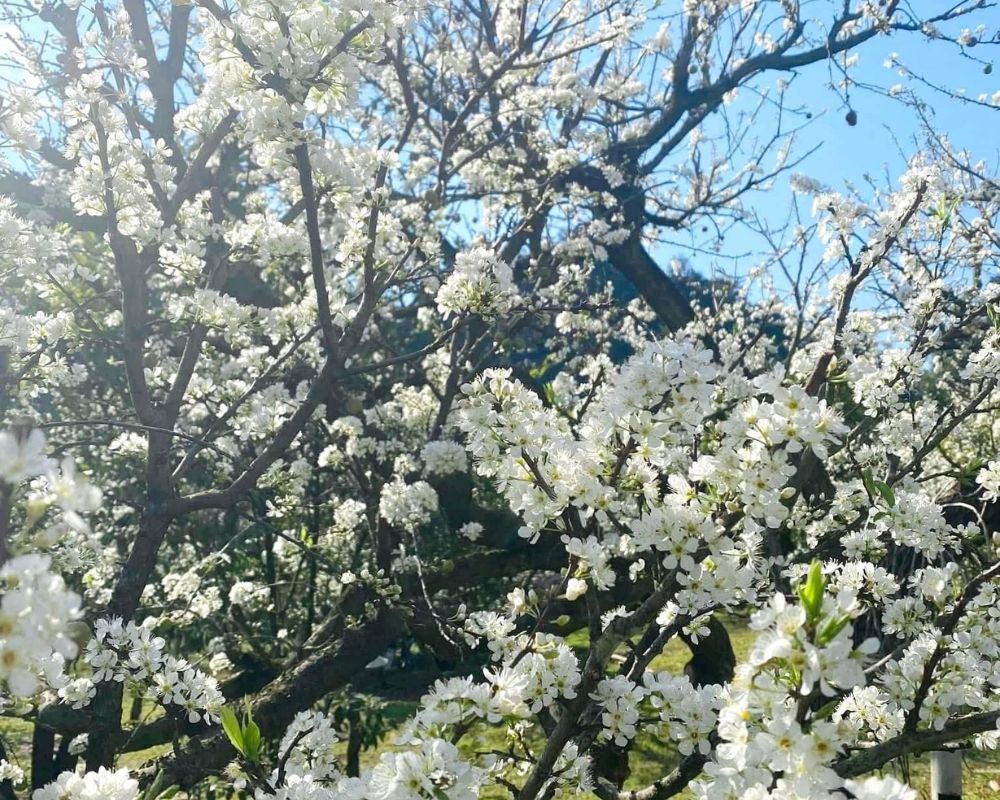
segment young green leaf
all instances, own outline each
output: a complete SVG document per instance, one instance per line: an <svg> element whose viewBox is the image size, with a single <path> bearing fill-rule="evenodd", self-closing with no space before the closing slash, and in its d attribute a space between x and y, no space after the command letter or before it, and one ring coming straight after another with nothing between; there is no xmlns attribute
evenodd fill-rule
<svg viewBox="0 0 1000 800"><path fill-rule="evenodd" d="M835 699L823 705L814 713L813 718L816 719L827 719L831 717L833 713L839 705L841 701L840 699Z"/></svg>
<svg viewBox="0 0 1000 800"><path fill-rule="evenodd" d="M817 636L817 644L822 645L826 644L833 640L850 621L850 616L842 616L842 617L831 619L822 627Z"/></svg>
<svg viewBox="0 0 1000 800"><path fill-rule="evenodd" d="M894 492L888 484L879 480L875 480L873 483L876 490L889 507L894 507L896 502Z"/></svg>
<svg viewBox="0 0 1000 800"><path fill-rule="evenodd" d="M258 761L261 741L261 733L259 727L250 716L249 711L243 729L243 738L245 750L244 754L248 761L254 763Z"/></svg>
<svg viewBox="0 0 1000 800"><path fill-rule="evenodd" d="M142 800L168 800L176 794L179 788L175 785L166 786L166 772L161 769L156 774L153 781L143 792L141 796Z"/></svg>
<svg viewBox="0 0 1000 800"><path fill-rule="evenodd" d="M986 305L986 311L987 315L995 330L1000 330L1000 315L994 307L990 305Z"/></svg>
<svg viewBox="0 0 1000 800"><path fill-rule="evenodd" d="M870 467L863 469L861 474L864 486L865 486L866 490L870 497L874 497L876 495L877 491L874 485L874 481Z"/></svg>
<svg viewBox="0 0 1000 800"><path fill-rule="evenodd" d="M245 745L241 726L234 711L228 707L223 707L220 712L223 729L231 743L238 752L245 755Z"/></svg>
<svg viewBox="0 0 1000 800"><path fill-rule="evenodd" d="M799 587L798 593L809 622L813 623L818 620L821 612L825 585L821 563L815 559L811 564L806 581Z"/></svg>

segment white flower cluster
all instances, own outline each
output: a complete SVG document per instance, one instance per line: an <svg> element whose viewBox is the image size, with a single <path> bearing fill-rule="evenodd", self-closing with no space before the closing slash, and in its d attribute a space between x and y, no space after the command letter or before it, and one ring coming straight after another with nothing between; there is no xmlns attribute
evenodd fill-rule
<svg viewBox="0 0 1000 800"><path fill-rule="evenodd" d="M309 114L325 115L342 108L357 82L356 56L375 47L406 21L407 4L381 1L364 3L286 0L276 3L242 0L231 17L207 20L201 55L207 80L196 101L181 115L186 125L194 126L201 121L219 117L227 107L240 110L246 139L255 146L255 158L261 163L274 166L287 158L286 143L302 134L295 127Z"/></svg>
<svg viewBox="0 0 1000 800"><path fill-rule="evenodd" d="M22 783L25 778L25 773L19 766L11 763L5 759L0 759L0 782L9 781L12 785L16 786Z"/></svg>
<svg viewBox="0 0 1000 800"><path fill-rule="evenodd" d="M77 649L69 628L70 622L80 617L80 597L66 587L62 577L51 572L49 558L41 555L23 555L10 559L0 566L0 683L15 697L30 697L44 684L58 686L61 682L64 661L76 655Z"/></svg>
<svg viewBox="0 0 1000 800"><path fill-rule="evenodd" d="M892 503L881 497L870 510L871 530L866 531L870 537L877 538L886 533L896 544L908 546L932 559L937 557L947 548L957 544L958 538L954 528L947 524L941 506L923 491L895 491Z"/></svg>
<svg viewBox="0 0 1000 800"><path fill-rule="evenodd" d="M508 310L516 294L511 268L488 249L480 247L457 254L453 270L439 288L436 297L437 307L444 317L473 313L483 317L493 317Z"/></svg>
<svg viewBox="0 0 1000 800"><path fill-rule="evenodd" d="M279 754L288 754L286 769L287 775L304 777L308 775L315 781L337 781L341 776L336 764L335 746L339 740L333 721L329 716L313 711L305 711L297 714L287 729L278 749Z"/></svg>
<svg viewBox="0 0 1000 800"><path fill-rule="evenodd" d="M229 603L232 605L237 605L249 607L256 606L265 601L268 596L268 588L252 581L238 581L231 586L228 596Z"/></svg>
<svg viewBox="0 0 1000 800"><path fill-rule="evenodd" d="M601 718L602 728L600 736L604 739L613 740L616 745L623 747L636 735L640 713L640 704L644 696L643 688L630 681L626 676L621 675L611 678L605 678L599 683L596 691L590 697L599 702L603 709Z"/></svg>
<svg viewBox="0 0 1000 800"><path fill-rule="evenodd" d="M521 514L532 533L540 530L548 520L559 515L569 502L573 481L581 467L574 468L568 428L518 381L512 380L510 370L488 370L462 389L468 399L461 412L460 425L468 436L468 447L475 460L477 473L491 478L504 493L512 509ZM541 478L540 483L531 470L539 471Z"/></svg>
<svg viewBox="0 0 1000 800"><path fill-rule="evenodd" d="M796 469L790 458L808 448L820 458L825 458L829 447L847 430L838 413L821 400L812 397L799 385L786 386L784 370L779 368L754 379L752 389L759 397L744 401L720 427L725 436L714 454L701 457L692 467L692 475L708 483L725 496L732 497L754 521L772 528L778 527L788 516L786 488Z"/></svg>
<svg viewBox="0 0 1000 800"><path fill-rule="evenodd" d="M781 367L758 376L753 382L724 387L744 396L731 412L718 416L717 409L726 402L711 354L682 339L651 345L631 359L599 389L576 427L502 370L488 371L463 389L467 398L459 416L479 473L491 478L525 522L524 536L535 537L546 525L564 530L565 549L577 567L565 595L572 600L586 592L587 580L602 591L616 584L615 558L632 560L629 576L632 581L646 569L646 553L654 553L665 568L679 571L676 604L694 618L703 610L753 597L759 542L764 527L779 527L789 515L790 480L799 454L808 449L821 458L846 428L832 409L789 381ZM717 521L720 499L728 511L742 510L742 522L727 532ZM698 439L714 442L699 454Z"/></svg>
<svg viewBox="0 0 1000 800"><path fill-rule="evenodd" d="M422 742L417 750L384 753L368 778L366 800L427 800L431 798L443 800L477 800L485 771L473 766L462 757L457 747L449 742L439 739L431 739Z"/></svg>
<svg viewBox="0 0 1000 800"><path fill-rule="evenodd" d="M139 140L130 137L127 124L120 111L114 110L100 97L102 83L99 78L80 97L80 110L83 115L99 116L100 122L107 130L107 158L118 167L111 173L105 173L101 154L91 141L92 127L81 125L74 133L81 150L79 162L73 172L69 190L74 209L80 214L98 217L114 214L117 231L144 243L152 243L161 232L163 221L144 167L150 163L158 175L160 185L171 187L172 170L167 163L167 151L162 141L146 149Z"/></svg>
<svg viewBox="0 0 1000 800"><path fill-rule="evenodd" d="M642 729L654 732L657 736L672 739L683 756L696 752L706 755L711 751L710 736L716 725L721 687L712 685L695 689L687 677L680 677L663 672L657 673L646 670L639 685L623 674L603 679L591 697L599 703L602 709L600 738L612 741L619 746L625 746Z"/></svg>
<svg viewBox="0 0 1000 800"><path fill-rule="evenodd" d="M676 676L668 673L647 671L643 677L644 689L647 700L659 717L660 723L658 729L661 735L665 734L676 743L679 752L685 756L697 752L707 755L712 747L709 738L717 723L717 712L720 707L722 687L715 685L708 685L695 688L686 676Z"/></svg>
<svg viewBox="0 0 1000 800"><path fill-rule="evenodd" d="M845 622L834 635L814 643L806 625L807 617L802 605L788 603L783 595L778 594L773 597L769 605L752 615L750 628L759 632L748 657L748 663L753 667L762 667L786 660L796 669L799 681L797 688L807 695L817 686L823 696L834 696L837 689L848 689L866 683L861 661L877 647L877 640L869 639L856 650L851 640L851 629ZM845 591L836 598L836 605L827 600L829 607L826 616L840 620L850 619L859 609L854 596Z"/></svg>
<svg viewBox="0 0 1000 800"><path fill-rule="evenodd" d="M160 582L166 606L175 606L165 613L165 618L180 623L189 623L195 620L208 618L222 608L223 602L219 587L214 585L205 585L202 569L196 567L182 572L170 572L163 576ZM153 590L149 589L150 596Z"/></svg>
<svg viewBox="0 0 1000 800"><path fill-rule="evenodd" d="M85 658L92 668L94 683L111 680L122 682L128 680L146 688L147 696L167 706L176 706L192 724L203 720L208 723L218 722L220 710L225 702L216 679L186 661L162 652L166 642L162 637L154 636L149 626L129 621L126 625L120 618L98 619L95 625L94 637L87 644Z"/></svg>
<svg viewBox="0 0 1000 800"><path fill-rule="evenodd" d="M465 472L467 468L467 457L465 447L457 442L445 441L430 441L421 450L421 459L424 464L424 472L430 476L442 476L458 472Z"/></svg>
<svg viewBox="0 0 1000 800"><path fill-rule="evenodd" d="M77 647L72 637L71 624L81 616L81 599L52 568L52 560L48 555L33 553L12 556L0 565L0 684L14 697L27 698L44 686L59 689L65 682L63 664L77 654ZM37 478L27 498L23 528L7 545L22 543L53 547L69 532L88 533L90 528L80 514L95 510L100 504L100 493L78 474L72 462L66 458L61 465L46 457L46 439L38 429L0 432L0 489L9 503L23 481ZM49 508L56 510L54 520L40 528Z"/></svg>
<svg viewBox="0 0 1000 800"><path fill-rule="evenodd" d="M0 431L0 490L16 495L20 483L33 478L24 502L25 513L21 530L12 533L11 540L15 550L41 549L51 551L57 564L73 560L73 554L93 546L90 526L84 516L98 510L102 501L101 492L77 469L73 460L67 457L57 461L46 456L46 440L39 429L27 431Z"/></svg>
<svg viewBox="0 0 1000 800"><path fill-rule="evenodd" d="M546 710L555 713L565 702L575 700L582 677L577 657L561 637L542 633L514 635L514 618L523 611L523 593L514 592L511 614L507 616L489 612L478 612L467 626L470 645L484 638L497 665L484 669L483 680L478 681L470 676L438 680L430 692L422 698L420 708L398 736L398 744L436 749L457 731L477 722L493 725L506 724L512 731L528 725L534 716ZM589 759L568 746L559 761L561 765L551 787L560 796L566 793L570 796L590 790ZM496 772L519 768L517 760L498 759L489 767Z"/></svg>
<svg viewBox="0 0 1000 800"><path fill-rule="evenodd" d="M984 467L979 470L976 477L976 483L983 488L983 499L987 501L992 501L1000 498L1000 461L991 461Z"/></svg>
<svg viewBox="0 0 1000 800"><path fill-rule="evenodd" d="M829 796L846 785L844 781L832 768L832 762L853 739L851 725L809 712L811 700L851 691L866 684L862 660L874 650L875 640L869 640L856 650L852 643L852 619L861 611L853 594L843 590L835 596L825 591L819 564L815 564L804 589L800 589L802 604L790 603L781 595L774 595L769 606L755 613L750 622L757 635L746 665L741 665L732 684L722 691L717 730L721 740L705 770L705 775L692 785L696 797L708 800L737 797L768 798Z"/></svg>
<svg viewBox="0 0 1000 800"><path fill-rule="evenodd" d="M899 728L904 714L912 714L917 693L923 682L928 662L938 654L939 659L934 681L930 684L916 716L921 723L940 731L953 715L972 712L988 712L1000 709L996 655L1000 650L1000 622L996 610L1000 605L1000 588L994 583L986 583L968 602L960 622L953 630L944 631L937 627L962 591L963 585L957 566L952 564L945 568L924 568L912 577L913 593L890 606L883 626L893 630L905 628L911 639L898 657L889 660L877 682L878 694L870 699L881 708L879 732L871 731L880 739ZM993 732L994 742L1000 733Z"/></svg>
<svg viewBox="0 0 1000 800"><path fill-rule="evenodd" d="M33 429L28 432L0 431L0 481L13 486L28 478L43 474L49 466L49 460L46 455L46 441L43 433L37 429Z"/></svg>
<svg viewBox="0 0 1000 800"><path fill-rule="evenodd" d="M434 489L425 481L407 483L398 477L382 486L378 513L390 524L411 531L431 521L438 509L438 496Z"/></svg>
<svg viewBox="0 0 1000 800"><path fill-rule="evenodd" d="M88 772L82 775L71 772L62 772L55 781L35 791L32 795L32 800L136 800L139 795L139 786L137 781L131 778L127 769L109 770L102 767L95 772Z"/></svg>
<svg viewBox="0 0 1000 800"><path fill-rule="evenodd" d="M344 777L337 767L334 749L337 739L332 720L326 715L311 711L299 713L288 727L278 751L289 756L283 770L274 770L270 776L270 791L259 787L254 796L260 800L272 796L284 800L474 800L479 797L479 789L486 771L473 766L462 757L457 747L441 739L429 739L419 742L416 748L395 752L384 752L374 767L356 778Z"/></svg>
<svg viewBox="0 0 1000 800"><path fill-rule="evenodd" d="M470 676L437 681L430 693L423 698L421 708L400 737L400 741L413 742L444 734L449 727L482 719L490 723L525 719L563 700L573 699L581 679L577 660L571 649L559 637L537 634L531 648L519 652L518 643L525 644L525 639L516 640L506 637L493 641L497 646L493 654L501 659L499 666L485 669L485 681L476 682Z"/></svg>
<svg viewBox="0 0 1000 800"><path fill-rule="evenodd" d="M79 472L71 459L65 458L58 462L46 456L46 439L39 429L25 431L0 431L0 485L6 484L11 490L29 478L37 478L28 497L31 522L37 521L46 509L53 505L61 516L57 522L37 535L45 542L55 542L60 531L72 530L87 530L87 524L79 515L96 511L101 506L101 493Z"/></svg>
<svg viewBox="0 0 1000 800"><path fill-rule="evenodd" d="M238 342L244 331L252 322L254 309L239 303L232 297L210 289L196 288L191 297L175 298L169 309L170 316L177 320L193 321L222 332L229 342Z"/></svg>

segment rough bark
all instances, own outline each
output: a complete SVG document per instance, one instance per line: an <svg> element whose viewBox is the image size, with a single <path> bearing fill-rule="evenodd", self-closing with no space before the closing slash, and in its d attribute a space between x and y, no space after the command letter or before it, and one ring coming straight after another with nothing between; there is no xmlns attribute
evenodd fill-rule
<svg viewBox="0 0 1000 800"><path fill-rule="evenodd" d="M381 610L375 619L358 628L347 631L342 638L323 647L273 683L252 705L252 713L265 740L279 739L298 711L309 707L333 691L347 684L377 655L384 651L405 629L405 620L398 610L390 608ZM214 727L206 736L193 738L174 753L160 760L144 773L143 778L147 784L163 769L166 784L188 789L210 775L218 774L234 756L234 751L223 733Z"/></svg>

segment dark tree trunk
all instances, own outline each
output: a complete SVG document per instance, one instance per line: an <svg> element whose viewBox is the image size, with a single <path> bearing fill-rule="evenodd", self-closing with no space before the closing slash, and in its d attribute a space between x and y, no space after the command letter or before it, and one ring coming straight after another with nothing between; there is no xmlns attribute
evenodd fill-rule
<svg viewBox="0 0 1000 800"><path fill-rule="evenodd" d="M362 748L362 738L357 718L352 716L349 722L349 729L346 759L346 772L349 777L358 777L360 774L360 755Z"/></svg>
<svg viewBox="0 0 1000 800"><path fill-rule="evenodd" d="M40 788L55 780L58 775L55 753L55 733L50 729L36 723L33 730L32 741L31 774L31 786L33 790Z"/></svg>

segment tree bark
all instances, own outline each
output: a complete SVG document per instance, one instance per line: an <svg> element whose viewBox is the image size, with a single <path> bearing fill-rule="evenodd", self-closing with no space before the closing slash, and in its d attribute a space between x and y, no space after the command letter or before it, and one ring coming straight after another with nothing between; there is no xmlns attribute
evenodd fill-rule
<svg viewBox="0 0 1000 800"><path fill-rule="evenodd" d="M383 608L375 619L356 629L347 631L342 638L323 647L277 681L252 704L252 714L265 740L279 739L297 712L312 705L331 692L345 685L405 630L405 621L400 611L394 608ZM235 752L224 734L216 728L209 736L193 738L174 753L161 759L142 775L143 783L150 783L161 768L165 772L166 785L177 785L184 789L190 788L210 774L218 774L234 756Z"/></svg>
<svg viewBox="0 0 1000 800"><path fill-rule="evenodd" d="M634 228L628 239L622 244L607 247L610 263L630 281L637 291L665 325L672 330L678 330L690 322L694 316L690 304L679 285L667 275L650 255L642 243L640 231Z"/></svg>

